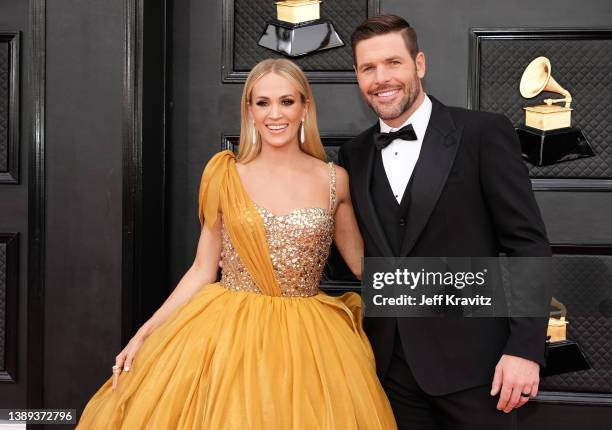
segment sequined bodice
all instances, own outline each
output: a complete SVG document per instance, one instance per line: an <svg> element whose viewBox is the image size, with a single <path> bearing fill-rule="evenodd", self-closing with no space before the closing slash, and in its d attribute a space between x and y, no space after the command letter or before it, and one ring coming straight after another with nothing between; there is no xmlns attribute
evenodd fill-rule
<svg viewBox="0 0 612 430"><path fill-rule="evenodd" d="M335 196L335 171L330 162L330 208L302 208L283 215L275 215L263 207L255 205L263 221L271 260L275 275L281 288L283 296L310 296L318 294L320 280L329 252L333 237L334 229L333 211ZM221 284L228 289L261 293L243 264L231 241L224 222L222 223L223 263Z"/></svg>

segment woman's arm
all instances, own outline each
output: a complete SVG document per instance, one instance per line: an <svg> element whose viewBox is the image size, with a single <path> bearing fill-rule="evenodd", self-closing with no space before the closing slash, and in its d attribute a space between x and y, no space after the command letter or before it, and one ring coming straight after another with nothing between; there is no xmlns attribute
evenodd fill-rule
<svg viewBox="0 0 612 430"><path fill-rule="evenodd" d="M221 215L219 214L216 223L211 229L206 225L201 229L201 233L194 262L182 278L171 294L162 305L146 323L139 329L137 334L146 337L162 324L173 311L187 302L199 289L208 284L215 282L220 258L222 245L221 232Z"/></svg>
<svg viewBox="0 0 612 430"><path fill-rule="evenodd" d="M361 280L362 262L362 258L364 254L363 240L359 231L352 205L349 188L349 179L348 174L344 168L335 165L336 173L336 191L337 199L335 215L335 226L334 239L337 247L344 260L354 275Z"/></svg>

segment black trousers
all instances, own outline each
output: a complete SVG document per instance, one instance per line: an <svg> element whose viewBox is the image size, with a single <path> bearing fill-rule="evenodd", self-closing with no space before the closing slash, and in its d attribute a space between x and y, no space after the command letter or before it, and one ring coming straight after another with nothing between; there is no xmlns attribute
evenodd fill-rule
<svg viewBox="0 0 612 430"><path fill-rule="evenodd" d="M513 430L517 428L516 409L508 414L495 409L499 398L490 396L491 385L477 387L441 396L430 396L419 387L405 358L399 334L396 329L393 355L390 366L382 382L383 386L390 401L398 426L398 430Z"/></svg>

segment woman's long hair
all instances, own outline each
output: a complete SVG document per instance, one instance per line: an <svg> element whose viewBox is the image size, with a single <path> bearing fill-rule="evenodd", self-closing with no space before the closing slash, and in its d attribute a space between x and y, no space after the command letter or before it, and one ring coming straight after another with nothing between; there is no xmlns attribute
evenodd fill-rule
<svg viewBox="0 0 612 430"><path fill-rule="evenodd" d="M260 153L262 144L260 134L256 132L257 137L256 144L252 143L253 128L254 126L249 114L249 108L251 101L252 91L255 84L260 78L269 73L275 73L283 77L293 84L300 94L302 103L310 102L304 120L305 142L299 145L302 151L324 161L327 159L320 137L317 123L316 106L310 86L304 73L296 64L289 60L282 59L267 59L260 62L252 69L248 76L244 86L241 101L241 125L238 160L244 163L249 162Z"/></svg>

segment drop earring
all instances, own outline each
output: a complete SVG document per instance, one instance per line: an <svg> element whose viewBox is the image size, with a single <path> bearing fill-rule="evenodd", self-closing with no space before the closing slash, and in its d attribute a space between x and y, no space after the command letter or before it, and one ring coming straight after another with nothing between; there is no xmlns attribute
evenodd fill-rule
<svg viewBox="0 0 612 430"><path fill-rule="evenodd" d="M303 145L305 141L304 121L305 120L302 120L300 130L300 143Z"/></svg>
<svg viewBox="0 0 612 430"><path fill-rule="evenodd" d="M254 121L252 123L252 145L256 145L257 143L257 133Z"/></svg>

